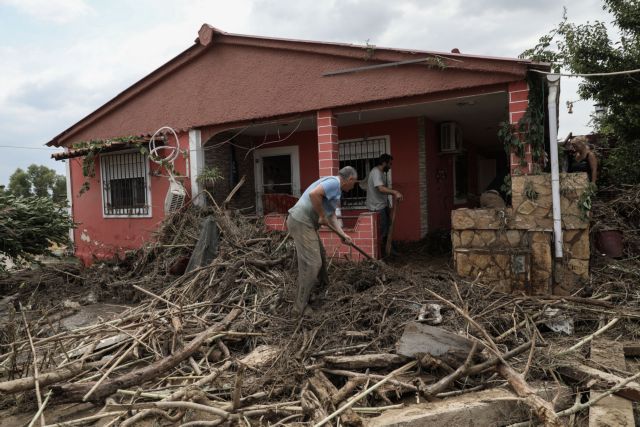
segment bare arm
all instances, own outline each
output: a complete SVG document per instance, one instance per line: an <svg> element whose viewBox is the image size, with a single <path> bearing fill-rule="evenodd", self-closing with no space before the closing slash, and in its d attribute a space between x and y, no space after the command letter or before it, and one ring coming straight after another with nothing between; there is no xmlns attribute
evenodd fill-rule
<svg viewBox="0 0 640 427"><path fill-rule="evenodd" d="M377 190L384 194L390 194L394 196L397 200L402 201L403 199L403 195L399 192L395 190L389 188L383 185L380 185L376 187Z"/></svg>
<svg viewBox="0 0 640 427"><path fill-rule="evenodd" d="M352 244L352 240L350 236L349 236L344 232L336 215L332 215L328 218L329 224L330 226L335 229L335 230L340 236L342 240L345 244Z"/></svg>
<svg viewBox="0 0 640 427"><path fill-rule="evenodd" d="M312 206L314 210L318 215L320 224L327 224L327 220L322 204L323 197L325 196L325 192L323 186L319 184L309 193L309 197L311 201Z"/></svg>

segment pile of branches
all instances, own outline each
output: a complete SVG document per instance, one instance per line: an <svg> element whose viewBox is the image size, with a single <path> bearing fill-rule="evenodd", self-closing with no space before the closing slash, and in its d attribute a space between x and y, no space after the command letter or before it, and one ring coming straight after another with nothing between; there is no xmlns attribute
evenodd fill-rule
<svg viewBox="0 0 640 427"><path fill-rule="evenodd" d="M600 188L592 203L592 247L591 268L592 276L590 286L592 294L596 297L607 295L613 300L626 306L640 307L640 291L637 286L640 279L640 185L623 185ZM605 230L619 230L623 236L623 256L619 259L612 259L601 255L598 250L598 233Z"/></svg>
<svg viewBox="0 0 640 427"><path fill-rule="evenodd" d="M618 319L607 327L607 335L634 334L640 310L637 306L619 307L604 296L600 299L572 297L534 297L502 294L480 284L460 281L448 271L399 269L377 262L331 264L329 284L316 290L310 317L296 318L290 313L295 293L294 244L283 234L266 232L261 222L223 209L201 211L194 209L168 219L155 246L148 246L129 264L136 273L128 273L110 284L141 296L140 303L113 320L67 332L36 312L13 312L13 328L7 331L0 352L0 406L22 410L38 408L33 420L47 415L47 407L60 403L91 402L98 406L92 415L65 421L65 425L83 425L102 420L105 424L128 426L153 418L164 425L218 425L226 422L265 425L296 423L362 425L364 418L413 402L445 398L486 388L507 385L528 405L535 416L548 425L560 425L554 406L534 392L527 379L549 380L555 378L555 368L568 360L579 360L593 336L603 315ZM395 350L405 325L419 318L425 304L437 304L443 308L438 328L467 337L475 344L467 353L453 357L422 355L402 356ZM171 266L195 245L202 216L212 214L221 234L217 256L211 263L180 275L171 273ZM549 307L579 320L575 337L561 339L541 326L549 319Z"/></svg>

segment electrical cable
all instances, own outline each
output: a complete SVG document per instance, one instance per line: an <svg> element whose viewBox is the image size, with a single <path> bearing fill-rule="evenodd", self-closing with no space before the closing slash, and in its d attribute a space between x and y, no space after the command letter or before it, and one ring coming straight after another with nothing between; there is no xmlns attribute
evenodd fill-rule
<svg viewBox="0 0 640 427"><path fill-rule="evenodd" d="M636 69L630 70L613 72L599 73L574 73L576 74L568 73L560 73L548 72L540 70L532 69L530 71L542 74L549 75L555 75L567 77L602 77L620 75L626 75L631 74L640 73L640 69Z"/></svg>

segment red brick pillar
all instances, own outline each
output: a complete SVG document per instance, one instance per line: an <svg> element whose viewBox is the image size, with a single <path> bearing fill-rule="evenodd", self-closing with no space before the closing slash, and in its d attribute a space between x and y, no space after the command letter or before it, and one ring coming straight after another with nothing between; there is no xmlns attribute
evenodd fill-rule
<svg viewBox="0 0 640 427"><path fill-rule="evenodd" d="M526 81L510 82L508 89L509 95L509 118L512 125L517 126L518 122L524 115L528 105L528 96L529 90ZM521 159L517 154L512 151L510 158L510 164L511 174L533 174L533 164L532 153L530 144L525 144L525 158Z"/></svg>
<svg viewBox="0 0 640 427"><path fill-rule="evenodd" d="M319 162L319 176L334 176L338 174L339 166L339 152L338 133L337 120L331 110L322 110L317 112L317 118Z"/></svg>

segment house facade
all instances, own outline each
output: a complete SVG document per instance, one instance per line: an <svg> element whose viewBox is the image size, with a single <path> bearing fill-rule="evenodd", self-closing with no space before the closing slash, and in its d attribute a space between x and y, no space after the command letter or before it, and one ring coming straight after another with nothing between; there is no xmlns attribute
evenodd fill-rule
<svg viewBox="0 0 640 427"><path fill-rule="evenodd" d="M517 171L526 174L534 171L528 147L524 159L506 155L496 133L501 122L517 123L527 109L528 89L525 76L532 69L548 70L548 66L524 60L487 57L256 37L226 33L204 24L195 44L47 143L65 150L53 156L68 161L68 185L73 218L79 225L73 234L76 253L85 263L141 246L164 218L164 200L170 185L165 168L149 160L144 144L159 127L169 126L177 131L180 151L172 169L196 203L205 203L202 185L196 179L203 170L215 167L224 178L216 183L212 195L220 202L242 175L247 179L234 198L234 207L264 215L268 228L283 229L287 209L308 185L321 176L335 175L341 166L353 165L363 179L381 153L389 153L395 158L388 182L406 197L398 209L394 236L396 240L417 241L431 231L451 229L451 210L471 206L484 189L499 187L505 175ZM345 227L363 249L373 256L378 257L377 218L364 208L365 189L359 186L343 196L341 211ZM330 256L360 258L327 232L320 231ZM108 141L96 156L77 144L89 141ZM136 136L138 144L119 138Z"/></svg>

